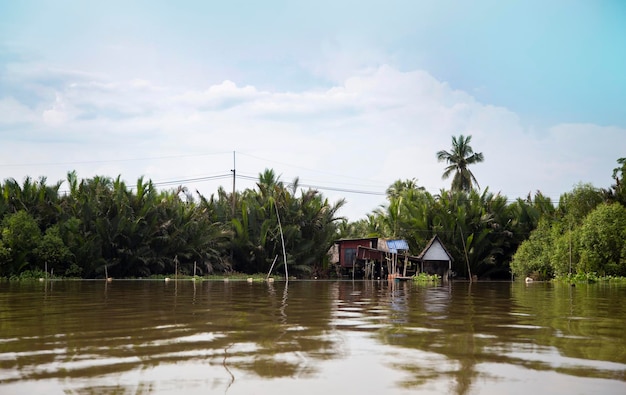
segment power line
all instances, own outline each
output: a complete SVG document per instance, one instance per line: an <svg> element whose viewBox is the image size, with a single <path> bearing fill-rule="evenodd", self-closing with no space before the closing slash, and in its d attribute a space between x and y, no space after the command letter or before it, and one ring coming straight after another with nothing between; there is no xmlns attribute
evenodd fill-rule
<svg viewBox="0 0 626 395"><path fill-rule="evenodd" d="M153 185L158 186L178 185L186 183L193 183L209 181L229 178L233 176L230 174L220 174L222 175L208 176L200 177L174 180L157 182L153 182Z"/></svg>
<svg viewBox="0 0 626 395"><path fill-rule="evenodd" d="M386 190L385 188L385 192L367 190L344 188L329 186L309 184L307 183L298 183L298 187L304 187L319 190L342 192L356 194L370 195L381 196L387 196ZM251 181L258 181L258 177L251 176L238 174L237 177L243 179ZM508 203L512 203L516 202L520 199L524 201L527 199L523 198L510 198L507 197L505 201ZM459 202L466 202L471 199L466 198L458 199ZM434 193L427 191L423 191L428 193L432 196L438 196L438 192ZM287 185L294 185L290 181ZM497 192L494 196L498 196ZM552 202L555 203L559 200Z"/></svg>
<svg viewBox="0 0 626 395"><path fill-rule="evenodd" d="M386 192L361 190L344 188L332 187L298 183L298 186L308 188L319 190L326 190L340 192L359 194L370 195L386 196ZM251 176L241 175L237 175L237 178L241 178L247 180L257 181L259 179ZM288 183L285 185L291 186L294 184L292 183Z"/></svg>
<svg viewBox="0 0 626 395"><path fill-rule="evenodd" d="M228 151L191 155L172 155L148 157L119 159L97 160L87 161L65 162L21 163L23 164L0 164L0 167L25 166L52 166L63 165L67 166L83 164L110 163L165 159L175 159L199 157L203 157L215 155L230 154L234 151ZM163 181L153 182L154 186L165 186L178 185L186 183L195 183L211 181L229 178L233 177L239 179L258 182L258 176L245 175L238 171L234 175L231 169L231 173L190 178L183 178ZM325 185L323 180L322 183L298 183L299 186L320 190L356 194L378 196L387 196L386 187L384 192L357 188L349 188ZM282 162L259 157L245 153L237 152L239 154L264 161L276 163L299 169L351 179L367 181L373 181L367 179L337 174L329 172L325 172ZM514 199L506 198L507 203L515 202L519 199L526 200L522 197ZM555 202L558 202L558 198L545 196ZM342 185L365 186L365 185L342 183ZM437 196L438 192L429 192L432 196Z"/></svg>
<svg viewBox="0 0 626 395"><path fill-rule="evenodd" d="M331 186L316 185L305 183L298 183L298 187L304 187L319 190L341 192L347 193L367 195L382 196L387 196L386 189L385 192L377 191L355 189L335 187ZM237 177L243 179L251 181L258 181L258 177L251 176L238 174ZM519 199L526 200L523 198L518 198L514 199L507 197L506 202L509 203L517 202ZM471 199L464 198L462 199L458 199L459 202L466 202ZM439 194L425 191L423 192L428 192L432 196L436 196ZM294 185L290 181L287 185ZM494 194L495 197L499 194Z"/></svg>
<svg viewBox="0 0 626 395"><path fill-rule="evenodd" d="M350 176L329 172L320 171L316 169L312 169L296 165L278 161L270 159L263 158L248 154L244 153L238 152L239 154L263 161L275 163L287 166L317 173L347 178L358 180L367 181L371 182L373 180L358 177ZM379 181L375 181L376 183L381 182Z"/></svg>

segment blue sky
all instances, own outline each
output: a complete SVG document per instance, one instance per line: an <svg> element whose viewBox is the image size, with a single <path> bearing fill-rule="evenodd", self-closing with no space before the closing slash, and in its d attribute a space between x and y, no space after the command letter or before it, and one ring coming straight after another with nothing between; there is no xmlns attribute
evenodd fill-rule
<svg viewBox="0 0 626 395"><path fill-rule="evenodd" d="M581 181L608 188L617 158L626 156L626 39L626 6L620 1L348 1L106 1L0 1L0 178L46 175L52 181L63 179L67 170L76 169L80 177L120 174L132 184L140 174L159 182L225 175L232 169L232 152L236 150L238 173L252 177L271 167L287 182L298 175L302 183L333 188L381 192L396 179L415 178L433 194L450 183L440 178L444 165L436 162L435 151L449 148L452 135L472 134L474 150L484 153L486 161L473 169L481 185L514 198L539 190L555 199ZM343 193L329 189L322 192L332 200L345 197L349 203L342 213L355 220L384 202L383 195ZM221 179L187 184L207 195L230 181ZM242 178L240 188L254 186Z"/></svg>

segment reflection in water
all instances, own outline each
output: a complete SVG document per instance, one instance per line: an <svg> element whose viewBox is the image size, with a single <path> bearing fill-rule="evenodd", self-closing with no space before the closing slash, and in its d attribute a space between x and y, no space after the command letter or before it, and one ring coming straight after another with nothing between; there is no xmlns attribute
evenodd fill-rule
<svg viewBox="0 0 626 395"><path fill-rule="evenodd" d="M0 393L73 393L88 394L197 393L216 392L232 394L261 393L395 393L513 393L542 392L549 385L551 393L622 392L626 381L626 335L623 330L626 312L621 302L626 294L626 287L583 286L574 288L548 284L454 283L444 286L422 286L409 282L347 281L343 282L299 281L287 283L116 281L109 283L103 281L49 282L30 284L0 283Z"/></svg>
<svg viewBox="0 0 626 395"><path fill-rule="evenodd" d="M228 368L227 361L228 352L229 348L233 345L228 345L224 350L224 354L223 365L225 369L228 373L231 378L230 382L229 382L225 392L229 391L228 390L232 385L235 381L235 377L231 370Z"/></svg>

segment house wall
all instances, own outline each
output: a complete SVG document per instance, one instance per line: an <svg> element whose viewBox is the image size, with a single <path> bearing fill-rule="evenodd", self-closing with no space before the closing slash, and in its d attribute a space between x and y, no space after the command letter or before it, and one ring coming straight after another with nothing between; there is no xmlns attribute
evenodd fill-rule
<svg viewBox="0 0 626 395"><path fill-rule="evenodd" d="M448 255L441 244L437 239L430 247L424 255L422 259L425 261L448 261L449 259Z"/></svg>
<svg viewBox="0 0 626 395"><path fill-rule="evenodd" d="M361 246L371 248L376 248L376 239L357 239L353 240L342 240L338 241L339 249L339 262L340 266L345 267L351 268L353 266L354 260L356 256L357 247Z"/></svg>

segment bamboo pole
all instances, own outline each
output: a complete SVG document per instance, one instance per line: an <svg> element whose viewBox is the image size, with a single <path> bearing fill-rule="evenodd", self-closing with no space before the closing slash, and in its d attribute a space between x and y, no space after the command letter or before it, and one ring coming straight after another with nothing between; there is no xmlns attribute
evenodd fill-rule
<svg viewBox="0 0 626 395"><path fill-rule="evenodd" d="M463 233L461 228L459 228L461 234L462 240L466 261L468 273L469 281L472 282L473 280L471 272L471 270L468 255L464 237Z"/></svg>
<svg viewBox="0 0 626 395"><path fill-rule="evenodd" d="M281 239L283 254L283 258L284 262L285 270L286 281L288 282L289 277L288 274L288 270L286 256L286 252L285 248L284 237L282 229L282 227L278 210L276 203L274 205L277 216L277 220L278 222Z"/></svg>
<svg viewBox="0 0 626 395"><path fill-rule="evenodd" d="M276 255L270 268L268 272L268 274L266 280L267 281L269 281L270 276L276 261L278 257L278 255Z"/></svg>

